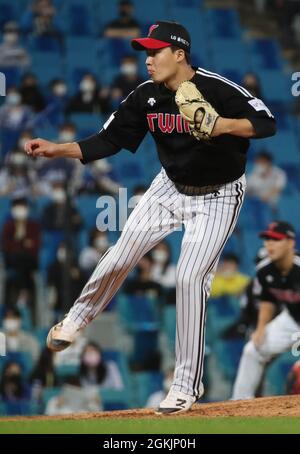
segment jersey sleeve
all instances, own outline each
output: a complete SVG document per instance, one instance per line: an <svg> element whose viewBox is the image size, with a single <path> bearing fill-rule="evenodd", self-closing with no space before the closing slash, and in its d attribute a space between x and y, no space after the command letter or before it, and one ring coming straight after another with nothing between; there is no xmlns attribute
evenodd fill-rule
<svg viewBox="0 0 300 454"><path fill-rule="evenodd" d="M262 277L259 272L258 272L254 280L253 287L253 293L254 297L261 301L273 303L273 304L277 305L277 301L276 299L269 290Z"/></svg>
<svg viewBox="0 0 300 454"><path fill-rule="evenodd" d="M269 109L261 99L253 97L246 89L230 81L225 81L218 80L218 92L220 99L222 108L222 112L218 113L226 118L233 118L240 119L245 118L249 120L252 124L256 133L256 138L268 137L274 135L276 131L276 124L274 116Z"/></svg>
<svg viewBox="0 0 300 454"><path fill-rule="evenodd" d="M117 111L113 113L104 125L101 134L104 138L118 147L127 149L132 152L135 152L144 138L148 130L148 127L145 114L143 110L141 87L138 87L135 91L131 92L125 100L120 105Z"/></svg>

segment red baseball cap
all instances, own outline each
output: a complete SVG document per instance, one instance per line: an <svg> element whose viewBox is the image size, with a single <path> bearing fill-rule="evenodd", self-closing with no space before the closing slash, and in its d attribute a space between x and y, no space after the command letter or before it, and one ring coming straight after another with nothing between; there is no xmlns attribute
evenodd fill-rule
<svg viewBox="0 0 300 454"><path fill-rule="evenodd" d="M188 32L181 24L174 22L162 21L158 21L149 28L148 36L145 38L141 38L133 39L131 42L132 47L136 50L159 49L172 46L173 45L178 47L184 50L189 53L191 45L191 40L190 36Z"/></svg>
<svg viewBox="0 0 300 454"><path fill-rule="evenodd" d="M290 224L286 222L282 221L278 221L271 223L265 231L261 232L259 236L264 239L269 239L280 240L289 238L291 239L295 239L296 235L294 227Z"/></svg>

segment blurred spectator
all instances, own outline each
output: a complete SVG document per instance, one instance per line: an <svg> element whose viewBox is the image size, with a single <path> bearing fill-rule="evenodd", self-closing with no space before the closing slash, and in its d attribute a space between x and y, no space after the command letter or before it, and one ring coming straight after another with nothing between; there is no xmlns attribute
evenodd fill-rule
<svg viewBox="0 0 300 454"><path fill-rule="evenodd" d="M42 36L56 39L61 43L62 37L60 28L57 19L55 6L53 5L52 0L33 0L32 4L31 4L29 9L24 13L21 19L21 26L24 33L30 33L37 38Z"/></svg>
<svg viewBox="0 0 300 454"><path fill-rule="evenodd" d="M297 44L297 32L298 22L300 14L300 4L299 0L281 0L275 2L275 8L277 15L278 20L282 34L283 45L286 47L291 48L295 47Z"/></svg>
<svg viewBox="0 0 300 454"><path fill-rule="evenodd" d="M269 205L271 208L276 209L277 204L281 194L286 185L287 181L285 172L281 169L273 164L273 157L267 152L263 151L256 155L253 169L247 180L247 194L250 196L255 197L261 201Z"/></svg>
<svg viewBox="0 0 300 454"><path fill-rule="evenodd" d="M35 363L39 357L40 349L39 345L35 337L31 334L26 332L21 329L21 324L22 322L20 312L16 307L7 307L4 314L3 323L2 327L6 337L7 354L12 353L26 353L30 354L32 359L33 363Z"/></svg>
<svg viewBox="0 0 300 454"><path fill-rule="evenodd" d="M18 143L18 147L16 151L9 153L6 157L5 164L0 171L0 196L9 196L14 193L30 194L32 185L34 183L35 173L33 169L30 169L30 161L26 157L23 150L19 150L19 146L24 143L21 135Z"/></svg>
<svg viewBox="0 0 300 454"><path fill-rule="evenodd" d="M4 157L6 153L15 147L18 141L21 131L25 129L30 129L32 125L33 115L31 109L27 106L22 105L22 101L20 91L15 87L10 87L7 91L4 104L0 108L0 138L2 135L2 156Z"/></svg>
<svg viewBox="0 0 300 454"><path fill-rule="evenodd" d="M106 113L109 111L108 99L105 90L105 94L103 97L101 94L102 92L101 87L98 83L94 75L90 73L86 73L83 77L79 85L79 91L72 97L67 105L66 112L69 113L74 113L78 112L95 114Z"/></svg>
<svg viewBox="0 0 300 454"><path fill-rule="evenodd" d="M111 94L112 100L115 108L124 98L140 84L144 81L142 77L138 73L138 64L137 59L134 55L129 55L123 57L121 61L120 73L115 79L112 85Z"/></svg>
<svg viewBox="0 0 300 454"><path fill-rule="evenodd" d="M75 141L77 133L76 127L73 123L69 122L66 122L60 126L59 131L58 140L56 140L60 143L64 143L71 142Z"/></svg>
<svg viewBox="0 0 300 454"><path fill-rule="evenodd" d="M137 20L133 17L134 11L134 6L131 1L127 0L121 0L119 3L119 17L106 25L104 32L104 36L110 38L135 38L141 35L141 31L140 26Z"/></svg>
<svg viewBox="0 0 300 454"><path fill-rule="evenodd" d="M248 90L253 96L257 98L262 99L262 95L260 83L257 75L253 73L246 73L243 78L242 82L242 86Z"/></svg>
<svg viewBox="0 0 300 454"><path fill-rule="evenodd" d="M241 294L245 289L249 281L249 277L243 274L239 270L239 258L234 254L228 253L223 255L212 283L211 293L211 297L215 298L220 297L227 295L236 296Z"/></svg>
<svg viewBox="0 0 300 454"><path fill-rule="evenodd" d="M93 229L90 234L89 245L84 248L81 252L79 258L79 265L85 277L85 278L89 278L91 274L95 268L101 258L109 248L109 243L106 232L102 232L96 229Z"/></svg>
<svg viewBox="0 0 300 454"><path fill-rule="evenodd" d="M84 168L84 169L80 176L78 183L77 191L79 194L86 193L90 194L107 195L117 195L120 188L120 184L113 179L112 168L111 164L109 163L107 159L103 158L95 161Z"/></svg>
<svg viewBox="0 0 300 454"><path fill-rule="evenodd" d="M42 215L42 223L45 229L49 231L60 231L62 234L67 231L70 233L74 233L79 231L82 225L82 221L79 213L75 206L68 200L64 182L62 181L52 181L51 194L52 201L46 206Z"/></svg>
<svg viewBox="0 0 300 454"><path fill-rule="evenodd" d="M48 269L47 282L51 296L51 304L54 310L57 311L61 314L66 306L66 293L67 291L70 303L76 299L80 293L82 288L85 283L84 277L80 269L74 256L64 243L61 243L58 247L55 260Z"/></svg>
<svg viewBox="0 0 300 454"><path fill-rule="evenodd" d="M176 285L176 280L175 276L176 272L176 266L171 263L171 249L169 245L166 241L162 241L152 249L151 254L153 259L152 274L152 279L160 284L163 288L174 288Z"/></svg>
<svg viewBox="0 0 300 454"><path fill-rule="evenodd" d="M12 201L11 210L12 219L10 219L4 224L2 232L2 246L5 266L6 268L6 300L7 304L15 304L22 295L23 303L25 298L27 304L33 301L35 292L34 277L34 273L37 269L40 246L40 237L41 233L39 224L29 218L29 209L27 200L23 198L18 198Z"/></svg>
<svg viewBox="0 0 300 454"><path fill-rule="evenodd" d="M3 402L5 406L5 413L11 415L16 415L27 414L29 407L30 389L24 378L22 371L21 366L16 362L11 361L6 363L3 368L1 381L0 384L0 395Z"/></svg>
<svg viewBox="0 0 300 454"><path fill-rule="evenodd" d="M124 286L124 292L128 294L144 296L151 298L159 299L162 295L162 289L161 285L152 279L154 261L151 255L148 253L142 257L137 265L136 270L136 276L128 279Z"/></svg>
<svg viewBox="0 0 300 454"><path fill-rule="evenodd" d="M120 390L124 388L124 386L118 366L114 361L104 361L101 349L96 343L89 342L82 351L79 375L81 386L87 386L96 385L101 387L101 389L111 389Z"/></svg>
<svg viewBox="0 0 300 454"><path fill-rule="evenodd" d="M287 394L300 394L300 359L299 361L295 362L290 371L288 374L286 387L287 389Z"/></svg>
<svg viewBox="0 0 300 454"><path fill-rule="evenodd" d="M101 400L98 391L96 387L81 387L77 377L68 377L59 395L50 399L47 405L45 412L46 415L60 415L74 413L89 412L93 412L102 410Z"/></svg>
<svg viewBox="0 0 300 454"><path fill-rule="evenodd" d="M52 80L49 85L50 90L50 94L47 99L47 104L46 108L42 113L44 118L48 120L52 125L57 126L61 125L64 121L66 105L67 105L69 99L68 92L68 87L64 79L57 78Z"/></svg>
<svg viewBox="0 0 300 454"><path fill-rule="evenodd" d="M48 348L44 348L40 354L39 358L32 372L30 380L32 385L36 387L40 387L41 392L43 388L50 388L58 386L58 379L54 367L54 353L50 350ZM37 395L34 396L37 397Z"/></svg>
<svg viewBox="0 0 300 454"><path fill-rule="evenodd" d="M8 22L4 25L3 32L3 42L0 46L0 68L16 67L21 68L28 67L31 61L29 56L27 52L19 43L19 37L20 33L19 28L17 23L13 22Z"/></svg>
<svg viewBox="0 0 300 454"><path fill-rule="evenodd" d="M35 112L39 112L44 109L45 105L45 101L40 89L37 78L33 73L28 73L23 76L21 83L20 89L20 93L22 98L22 104L27 106L31 108Z"/></svg>

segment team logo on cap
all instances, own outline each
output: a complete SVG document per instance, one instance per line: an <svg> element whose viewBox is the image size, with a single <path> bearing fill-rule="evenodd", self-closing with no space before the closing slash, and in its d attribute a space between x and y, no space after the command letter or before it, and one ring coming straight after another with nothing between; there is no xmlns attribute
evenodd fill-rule
<svg viewBox="0 0 300 454"><path fill-rule="evenodd" d="M149 29L148 36L149 37L154 30L160 26L157 24L153 24L155 25L151 25Z"/></svg>

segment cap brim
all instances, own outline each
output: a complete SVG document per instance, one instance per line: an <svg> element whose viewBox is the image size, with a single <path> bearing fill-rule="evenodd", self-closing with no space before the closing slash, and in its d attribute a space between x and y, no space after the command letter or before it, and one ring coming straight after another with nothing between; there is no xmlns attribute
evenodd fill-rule
<svg viewBox="0 0 300 454"><path fill-rule="evenodd" d="M151 38L139 38L137 39L133 39L131 42L132 47L136 50L159 49L169 47L171 46L171 44L163 41L158 40Z"/></svg>
<svg viewBox="0 0 300 454"><path fill-rule="evenodd" d="M280 240L290 238L286 234L272 231L265 231L260 233L259 237L265 239L269 239Z"/></svg>

